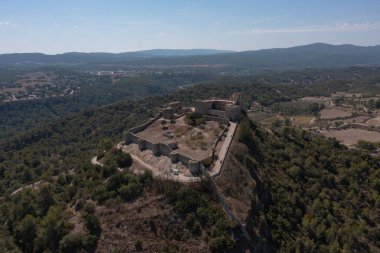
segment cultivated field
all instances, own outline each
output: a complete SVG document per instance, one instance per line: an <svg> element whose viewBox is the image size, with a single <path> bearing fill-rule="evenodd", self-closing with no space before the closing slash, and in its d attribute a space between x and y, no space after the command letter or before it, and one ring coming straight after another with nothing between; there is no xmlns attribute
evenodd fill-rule
<svg viewBox="0 0 380 253"><path fill-rule="evenodd" d="M352 146L356 144L359 140L363 140L372 142L376 142L380 141L380 133L375 131L371 131L359 129L348 129L344 130L339 130L321 131L321 133L328 137L334 137L340 141L344 144L348 146Z"/></svg>
<svg viewBox="0 0 380 253"><path fill-rule="evenodd" d="M316 102L328 102L332 99L329 97L304 97L299 100L303 101Z"/></svg>
<svg viewBox="0 0 380 253"><path fill-rule="evenodd" d="M329 119L342 118L349 117L353 114L352 113L345 110L341 108L328 108L330 109L325 109L321 110L320 115L321 113L321 119Z"/></svg>
<svg viewBox="0 0 380 253"><path fill-rule="evenodd" d="M380 127L380 117L375 117L377 118L373 118L367 121L366 123L370 126Z"/></svg>
<svg viewBox="0 0 380 253"><path fill-rule="evenodd" d="M308 127L312 124L313 120L316 117L310 116L305 116L301 115L299 116L295 116L291 117L292 123L294 125L304 127Z"/></svg>

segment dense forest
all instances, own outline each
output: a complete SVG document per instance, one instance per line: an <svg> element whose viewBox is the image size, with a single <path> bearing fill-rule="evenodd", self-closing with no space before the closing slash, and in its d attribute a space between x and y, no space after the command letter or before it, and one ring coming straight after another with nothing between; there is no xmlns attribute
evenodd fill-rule
<svg viewBox="0 0 380 253"><path fill-rule="evenodd" d="M148 173L136 175L129 171L130 157L124 157L110 147L104 148L105 138L114 143L121 140L123 130L138 125L154 115L166 103L177 100L189 105L196 99L214 96L227 97L234 91L244 92L246 107L254 100L267 106L306 96L327 95L335 91L348 90L353 77L345 73L342 78L333 78L326 82L322 77L325 73L319 70L313 72L310 83L291 82L297 76L304 78L305 73L289 72L290 77L282 74L256 77L221 77L207 83L195 85L170 93L166 90L156 96L147 95L142 99L127 100L96 108L89 107L81 112L64 115L32 129L17 133L0 141L0 252L42 252L46 251L77 252L84 250L90 252L103 245L107 231L104 216L100 215L100 211L131 205L144 199L156 199L163 210L170 210L170 216L165 216L165 223L153 218L146 224L125 227L133 232L133 246L136 251L155 246L161 252L180 252L194 250L188 247L195 239L201 243L196 244L195 250L219 252L226 250L240 251L242 246L231 237L235 227L227 219L210 190L207 182L192 186L184 186L155 179ZM255 183L236 182L234 177L226 177L231 185L222 184L225 195L241 201L238 193L257 196L256 200L250 199L249 214L246 218L248 228L258 248L284 252L303 252L378 251L379 227L379 161L364 150L349 151L335 140L323 138L291 127L278 126L269 130L263 129L246 118L240 125L231 154L239 165L237 171L251 176L243 178ZM103 167L90 165L91 157L107 148L107 164ZM146 245L141 230L155 238L157 245ZM361 76L363 81L370 76L373 82L377 78L373 70L359 70L371 74ZM268 83L286 79L290 82ZM23 118L22 107L16 110ZM117 171L117 167L126 168L123 172ZM146 87L138 86L143 94ZM240 192L235 188L245 186ZM78 232L77 224L83 224Z"/></svg>
<svg viewBox="0 0 380 253"><path fill-rule="evenodd" d="M239 126L239 135L232 147L228 160L228 165L219 180L219 184L226 195L241 202L248 210L245 219L250 229L256 245L260 251L300 252L378 252L380 248L378 239L380 235L379 221L380 201L380 170L380 161L365 150L349 150L334 139L329 139L301 130L292 127L284 126L275 127L269 132L247 118ZM253 187L243 187L249 185Z"/></svg>
<svg viewBox="0 0 380 253"><path fill-rule="evenodd" d="M53 98L47 98L39 100L0 104L0 138L5 138L49 122L66 117L94 108L111 104L124 99L133 100L138 100L152 96L156 96L168 94L195 83L238 86L242 83L256 85L254 92L248 90L246 96L247 107L251 101L256 100L266 106L272 105L274 102L287 101L311 94L328 96L331 92L351 89L359 91L374 92L378 91L380 87L373 85L380 81L380 70L376 68L353 68L338 70L311 69L302 71L274 72L266 74L243 76L219 76L207 71L197 71L179 72L165 71L161 74L144 74L133 77L126 77L115 83L107 76L95 77L87 74L74 72L67 69L44 68L39 71L53 71L59 75L72 75L80 88L80 92L72 96ZM22 71L13 69L5 80L14 80ZM268 95L274 88L283 93L276 96L272 94Z"/></svg>
<svg viewBox="0 0 380 253"><path fill-rule="evenodd" d="M110 76L94 76L87 74L74 72L69 70L62 69L54 70L60 76L70 75L78 84L80 88L80 92L70 96L51 98L47 98L31 101L21 101L10 103L4 103L0 104L0 138L12 135L18 132L22 132L50 121L70 116L90 108L94 108L111 104L124 99L133 100L138 100L146 97L166 94L178 88L179 86L204 81L210 80L213 74L200 72L193 72L177 74L169 71L161 74L144 74L133 77L124 77L116 83L113 83ZM45 71L51 69L41 69ZM8 77L11 79L16 77Z"/></svg>

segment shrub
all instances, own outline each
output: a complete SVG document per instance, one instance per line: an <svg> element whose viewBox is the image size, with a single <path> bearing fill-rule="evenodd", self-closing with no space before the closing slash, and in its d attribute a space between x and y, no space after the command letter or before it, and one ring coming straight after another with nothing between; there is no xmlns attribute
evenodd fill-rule
<svg viewBox="0 0 380 253"><path fill-rule="evenodd" d="M160 249L159 253L177 253L178 251L177 247L174 245L168 243L164 243L166 244Z"/></svg>
<svg viewBox="0 0 380 253"><path fill-rule="evenodd" d="M133 161L130 154L122 152L123 153L121 153L117 156L116 161L119 167L123 168L127 168L131 166L133 162Z"/></svg>
<svg viewBox="0 0 380 253"><path fill-rule="evenodd" d="M233 241L231 237L227 236L221 236L219 237L215 237L210 239L209 244L209 246L212 252L224 252L231 249L235 246L235 242Z"/></svg>
<svg viewBox="0 0 380 253"><path fill-rule="evenodd" d="M213 157L211 157L204 159L202 162L203 166L206 168L210 167L212 165L213 161Z"/></svg>
<svg viewBox="0 0 380 253"><path fill-rule="evenodd" d="M83 247L82 238L85 236L82 234L75 234L71 233L63 237L63 238L60 242L60 251L64 253L79 252Z"/></svg>
<svg viewBox="0 0 380 253"><path fill-rule="evenodd" d="M127 200L131 200L138 196L141 193L142 189L142 184L134 182L129 183L129 184L121 186L118 191L123 199Z"/></svg>
<svg viewBox="0 0 380 253"><path fill-rule="evenodd" d="M107 138L103 139L102 139L99 145L99 147L101 150L102 151L106 151L111 149L113 145L113 143L111 139Z"/></svg>
<svg viewBox="0 0 380 253"><path fill-rule="evenodd" d="M356 146L361 149L367 150L371 152L372 152L376 150L376 146L374 145L375 144L367 141L362 140L358 141L358 142Z"/></svg>
<svg viewBox="0 0 380 253"><path fill-rule="evenodd" d="M138 241L135 241L135 249L138 251L142 251L143 250L142 243L140 240L136 240Z"/></svg>
<svg viewBox="0 0 380 253"><path fill-rule="evenodd" d="M195 126L201 125L205 123L205 121L202 115L198 113L194 112L186 115L186 122L188 125Z"/></svg>
<svg viewBox="0 0 380 253"><path fill-rule="evenodd" d="M87 204L83 207L82 214L82 218L84 222L84 224L86 228L90 234L95 235L99 234L101 230L99 218L95 215L95 206L91 204Z"/></svg>
<svg viewBox="0 0 380 253"><path fill-rule="evenodd" d="M114 149L109 153L105 156L104 168L105 167L109 167L112 172L112 169L118 167L123 168L127 168L131 166L133 162L131 155L128 153L126 153L119 149Z"/></svg>

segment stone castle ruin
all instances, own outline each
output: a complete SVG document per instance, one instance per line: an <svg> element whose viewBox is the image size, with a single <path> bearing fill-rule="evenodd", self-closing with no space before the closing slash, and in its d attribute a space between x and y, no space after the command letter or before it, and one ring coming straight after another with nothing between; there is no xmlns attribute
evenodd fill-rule
<svg viewBox="0 0 380 253"><path fill-rule="evenodd" d="M182 107L181 103L177 102L170 103L152 119L141 125L130 129L124 133L124 141L126 145L133 143L138 145L138 147L141 151L148 149L152 151L153 155L158 156L162 155L170 158L170 161L175 164L179 162L183 163L193 175L199 173L203 162L212 158L215 150L222 137L228 130L229 122L238 122L243 108L243 95L240 93L234 93L229 99L213 98L195 101L195 107ZM187 125L185 116L192 113L196 113L202 116L205 122L206 128L218 126L223 127L218 136L213 137L207 145L207 149L197 148L189 148L189 146L186 134L178 134L178 132L185 131L195 131L191 138L200 135L210 136L210 133L202 133L202 129Z"/></svg>
<svg viewBox="0 0 380 253"><path fill-rule="evenodd" d="M206 115L218 117L227 119L231 121L235 122L240 120L241 112L243 109L243 93L233 93L229 100L225 99L216 98L212 98L203 100L195 100L195 111L201 114Z"/></svg>

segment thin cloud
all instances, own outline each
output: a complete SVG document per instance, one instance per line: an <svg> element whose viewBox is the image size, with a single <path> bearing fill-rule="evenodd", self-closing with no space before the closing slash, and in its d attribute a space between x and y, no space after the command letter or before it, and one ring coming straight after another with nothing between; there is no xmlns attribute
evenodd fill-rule
<svg viewBox="0 0 380 253"><path fill-rule="evenodd" d="M0 25L9 25L12 24L8 21L0 21Z"/></svg>
<svg viewBox="0 0 380 253"><path fill-rule="evenodd" d="M17 24L7 21L0 21L0 26L17 26Z"/></svg>
<svg viewBox="0 0 380 253"><path fill-rule="evenodd" d="M261 34L284 33L301 33L324 32L342 32L361 31L365 31L376 30L380 29L380 22L355 23L351 23L345 22L346 23L341 23L330 26L308 26L288 28L280 28L276 29L268 28L270 29L262 28L258 28L247 30L237 31L233 31L230 33L239 34Z"/></svg>
<svg viewBox="0 0 380 253"><path fill-rule="evenodd" d="M272 17L269 17L253 21L253 22L250 23L254 26L261 24L268 23L270 23L271 22L285 17L286 16L276 16Z"/></svg>

